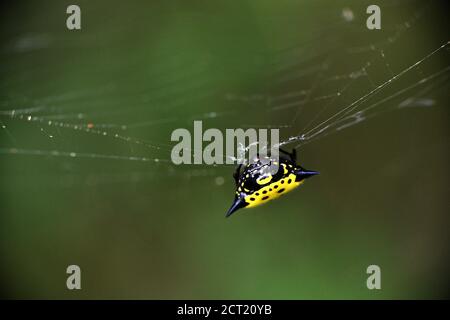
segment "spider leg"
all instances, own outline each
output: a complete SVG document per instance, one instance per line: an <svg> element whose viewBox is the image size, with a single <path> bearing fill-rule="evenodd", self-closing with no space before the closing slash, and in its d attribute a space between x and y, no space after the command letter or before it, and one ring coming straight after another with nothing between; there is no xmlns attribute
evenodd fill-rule
<svg viewBox="0 0 450 320"><path fill-rule="evenodd" d="M233 175L233 177L235 181L236 187L238 184L240 170L242 166L242 164L239 164L239 165L236 169Z"/></svg>
<svg viewBox="0 0 450 320"><path fill-rule="evenodd" d="M280 152L289 156L290 159L294 162L296 162L297 155L296 153L296 149L293 149L292 153L287 152L287 151L280 149L279 150Z"/></svg>
<svg viewBox="0 0 450 320"><path fill-rule="evenodd" d="M284 154L290 156L292 155L288 152L280 148L279 151Z"/></svg>
<svg viewBox="0 0 450 320"><path fill-rule="evenodd" d="M291 155L291 159L294 160L292 161L296 163L297 159L297 153L296 149L293 149Z"/></svg>

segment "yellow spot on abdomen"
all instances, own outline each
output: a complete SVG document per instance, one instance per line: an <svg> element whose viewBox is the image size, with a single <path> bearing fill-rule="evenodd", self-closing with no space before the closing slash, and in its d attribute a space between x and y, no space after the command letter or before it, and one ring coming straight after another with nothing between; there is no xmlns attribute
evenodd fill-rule
<svg viewBox="0 0 450 320"><path fill-rule="evenodd" d="M284 182L282 185L280 181L276 181L264 187L250 195L246 196L244 199L247 204L248 202L247 208L254 207L265 203L271 200L277 199L284 194L290 192L304 182L304 180L297 182L295 174L292 173L282 179ZM271 175L269 179L272 179Z"/></svg>
<svg viewBox="0 0 450 320"><path fill-rule="evenodd" d="M260 185L263 185L269 183L272 179L272 175L268 175L267 177L260 178L255 181Z"/></svg>

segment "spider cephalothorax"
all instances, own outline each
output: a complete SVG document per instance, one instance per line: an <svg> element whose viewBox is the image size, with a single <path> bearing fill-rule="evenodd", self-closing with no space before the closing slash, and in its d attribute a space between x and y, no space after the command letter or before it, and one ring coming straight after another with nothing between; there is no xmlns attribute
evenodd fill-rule
<svg viewBox="0 0 450 320"><path fill-rule="evenodd" d="M279 197L294 189L304 182L304 179L317 174L319 172L306 170L296 163L296 156L295 149L291 154L281 150L279 151L288 157L280 156L278 161L262 161L258 159L252 163L244 166L240 164L233 176L236 183L236 192L234 201L226 216L228 217L237 210L241 208L248 208L257 206Z"/></svg>

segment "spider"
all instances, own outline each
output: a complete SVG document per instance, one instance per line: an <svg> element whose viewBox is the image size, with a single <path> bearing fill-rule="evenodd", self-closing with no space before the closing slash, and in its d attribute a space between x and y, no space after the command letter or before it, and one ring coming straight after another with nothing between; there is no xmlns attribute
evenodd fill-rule
<svg viewBox="0 0 450 320"><path fill-rule="evenodd" d="M234 202L225 216L228 217L239 209L254 207L260 205L277 198L287 193L302 184L306 178L319 174L319 172L315 171L306 170L296 163L296 152L295 148L291 153L279 149L280 153L279 162L271 161L266 161L264 164L259 157L252 163L244 166L240 164L233 175L236 185L236 192ZM277 167L276 173L272 175L268 170L272 164Z"/></svg>

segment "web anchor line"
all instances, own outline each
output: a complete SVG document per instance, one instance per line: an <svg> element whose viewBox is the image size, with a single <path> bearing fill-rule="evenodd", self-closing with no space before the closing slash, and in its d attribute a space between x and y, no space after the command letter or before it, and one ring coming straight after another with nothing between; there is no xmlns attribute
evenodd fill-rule
<svg viewBox="0 0 450 320"><path fill-rule="evenodd" d="M280 147L294 142L300 142L312 139L324 134L326 130L333 126L336 123L342 120L347 115L352 112L371 97L375 95L410 71L416 68L424 62L445 48L450 44L450 41L448 41L424 57L392 77L366 94L356 100L347 106L341 109L337 112L305 133L300 134L296 136L292 136L279 144ZM296 148L304 144L298 144L295 148ZM425 82L423 78L419 83Z"/></svg>

